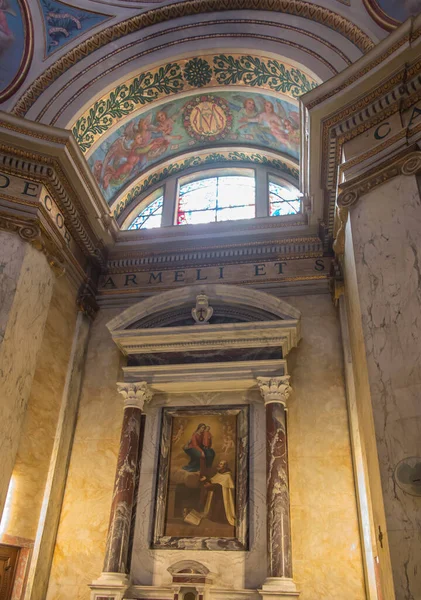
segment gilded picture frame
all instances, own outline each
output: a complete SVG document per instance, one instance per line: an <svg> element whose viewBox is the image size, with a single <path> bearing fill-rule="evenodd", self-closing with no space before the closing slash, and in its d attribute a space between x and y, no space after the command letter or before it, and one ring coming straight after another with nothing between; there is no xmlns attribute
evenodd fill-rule
<svg viewBox="0 0 421 600"><path fill-rule="evenodd" d="M162 415L153 532L151 547L157 549L171 549L243 551L248 549L249 426L249 407L245 405L221 406L191 408L167 407L162 409Z"/></svg>

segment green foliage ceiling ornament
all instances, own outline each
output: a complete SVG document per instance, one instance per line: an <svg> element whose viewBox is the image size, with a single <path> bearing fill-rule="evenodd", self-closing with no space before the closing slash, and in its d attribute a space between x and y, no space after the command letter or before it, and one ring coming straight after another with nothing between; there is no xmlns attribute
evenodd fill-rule
<svg viewBox="0 0 421 600"><path fill-rule="evenodd" d="M214 66L214 71L217 81L221 85L229 85L241 83L255 87L261 87L266 84L271 90L291 94L293 98L297 98L301 95L317 87L317 84L308 80L305 74L295 68L288 70L284 64L272 59L265 61L257 57L247 56L242 56L239 58L222 54L213 58Z"/></svg>
<svg viewBox="0 0 421 600"><path fill-rule="evenodd" d="M212 76L212 68L205 59L199 58L193 58L187 62L184 68L184 78L191 86L200 88L210 83Z"/></svg>
<svg viewBox="0 0 421 600"><path fill-rule="evenodd" d="M163 97L207 86L225 86L240 85L280 92L295 98L317 87L317 83L297 68L288 66L274 59L247 55L232 55L221 54L207 58L190 58L167 64L141 74L127 83L121 84L105 96L94 103L78 120L72 128L73 134L82 151L86 153L101 136L122 119L142 106L149 104Z"/></svg>

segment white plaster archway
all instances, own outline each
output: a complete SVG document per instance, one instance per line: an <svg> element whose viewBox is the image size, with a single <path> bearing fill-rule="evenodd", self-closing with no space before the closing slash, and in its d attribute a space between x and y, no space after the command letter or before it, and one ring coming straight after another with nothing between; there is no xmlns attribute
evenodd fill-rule
<svg viewBox="0 0 421 600"><path fill-rule="evenodd" d="M301 318L301 312L283 300L261 291L246 287L223 284L206 284L201 286L195 285L187 286L158 294L134 304L110 321L107 326L111 334L121 330L125 330L138 321L150 315L174 308L174 307L189 304L194 307L197 294L202 293L207 295L210 302L217 301L226 304L248 306L263 309L267 312L271 313L281 320L295 321L297 327Z"/></svg>

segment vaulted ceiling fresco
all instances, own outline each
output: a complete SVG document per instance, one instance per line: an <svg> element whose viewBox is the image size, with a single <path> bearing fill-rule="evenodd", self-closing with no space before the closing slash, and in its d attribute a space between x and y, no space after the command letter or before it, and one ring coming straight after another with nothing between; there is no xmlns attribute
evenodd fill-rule
<svg viewBox="0 0 421 600"><path fill-rule="evenodd" d="M324 0L320 5L314 0L192 0L69 0L0 0L0 96L1 108L38 122L71 129L114 215L124 219L140 195L147 193L148 187L160 184L169 176L212 164L265 164L297 181L299 169L299 98L357 61L403 20L418 11L418 0Z"/></svg>
<svg viewBox="0 0 421 600"><path fill-rule="evenodd" d="M205 88L246 87L254 91L258 89L278 93L280 99L295 99L314 88L320 83L312 73L287 62L269 56L229 53L223 53L183 58L162 64L131 77L113 88L90 104L72 127L73 133L82 151L86 154L113 127L130 116L134 116L147 105L173 95Z"/></svg>
<svg viewBox="0 0 421 600"><path fill-rule="evenodd" d="M243 162L261 163L265 159L275 169L287 172L298 168L300 138L298 97L319 85L312 73L282 60L264 56L220 52L197 57L188 57L163 64L129 78L104 94L86 109L72 127L73 134L82 150L106 200L117 217L133 199L135 190L144 189L149 173L155 182L169 175L192 167L191 151L207 150L206 164L222 157L220 150L225 149L225 160L238 162L241 155ZM234 153L237 146L243 147L240 153ZM271 152L270 158L265 154Z"/></svg>
<svg viewBox="0 0 421 600"><path fill-rule="evenodd" d="M188 151L221 145L247 144L259 148L267 148L298 159L300 135L298 107L290 102L261 93L233 91L235 92L202 93L178 99L148 110L119 128L107 137L91 155L88 162L107 201L111 204L124 186L157 162Z"/></svg>

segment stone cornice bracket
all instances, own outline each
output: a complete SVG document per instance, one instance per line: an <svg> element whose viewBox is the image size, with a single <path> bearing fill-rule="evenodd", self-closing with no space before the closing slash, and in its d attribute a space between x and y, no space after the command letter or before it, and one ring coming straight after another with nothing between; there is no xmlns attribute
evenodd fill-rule
<svg viewBox="0 0 421 600"><path fill-rule="evenodd" d="M124 408L134 407L143 410L145 403L147 404L152 400L153 392L145 381L141 382L131 383L117 383L118 393L122 394L124 401Z"/></svg>
<svg viewBox="0 0 421 600"><path fill-rule="evenodd" d="M0 229L16 233L25 241L29 243L36 249L42 252L45 256L50 266L57 277L61 276L65 273L64 258L57 250L55 244L49 239L36 222L28 221L7 215L0 215Z"/></svg>
<svg viewBox="0 0 421 600"><path fill-rule="evenodd" d="M368 193L377 187L385 183L389 180L400 175L411 176L421 172L421 151L412 149L410 151L388 160L382 165L370 169L367 173L339 186L340 193L337 198L337 204L339 208L349 208L357 202L360 196Z"/></svg>
<svg viewBox="0 0 421 600"><path fill-rule="evenodd" d="M289 383L290 377L288 374L283 376L275 377L257 377L257 382L265 404L274 403L282 403L286 409L286 403L292 391L292 388Z"/></svg>

